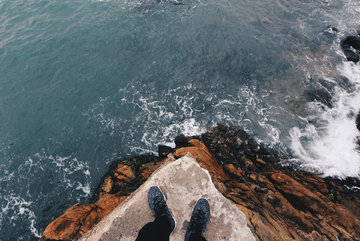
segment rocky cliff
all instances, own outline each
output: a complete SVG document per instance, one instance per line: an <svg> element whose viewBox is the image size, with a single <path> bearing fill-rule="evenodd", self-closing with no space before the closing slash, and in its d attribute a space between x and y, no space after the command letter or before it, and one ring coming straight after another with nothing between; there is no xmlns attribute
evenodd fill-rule
<svg viewBox="0 0 360 241"><path fill-rule="evenodd" d="M245 132L234 127L218 126L200 136L188 137L180 136L175 139L176 149L164 146L159 146L159 157L151 155L145 155L114 161L110 166L108 171L103 177L92 198L91 203L83 205L76 204L59 217L49 224L40 240L77 240L92 228L147 180L152 173L167 160L167 155L171 154L176 158L180 158L190 152L200 165L209 171L215 187L241 211L246 215L248 225L255 236L259 240L360 240L360 183L358 179L349 178L342 180L331 178L321 178L313 174L301 171L296 171L294 167L284 166L282 160L275 152L255 143Z"/></svg>
<svg viewBox="0 0 360 241"><path fill-rule="evenodd" d="M166 198L166 202L170 210L176 221L176 228L170 235L169 240L175 241L180 240L184 240L184 238L195 203L201 198L206 198L210 205L211 214L209 222L203 236L208 240L225 241L237 241L241 240L252 241L257 241L247 224L246 216L242 212L217 190L208 171L200 167L199 163L192 156L189 152L186 155L176 160L171 154L167 161L152 173L149 179L134 192L123 202L91 230L81 237L80 241L135 241L140 229L150 222L154 221L154 217L152 214L148 204L148 191L152 185L158 186L163 192Z"/></svg>

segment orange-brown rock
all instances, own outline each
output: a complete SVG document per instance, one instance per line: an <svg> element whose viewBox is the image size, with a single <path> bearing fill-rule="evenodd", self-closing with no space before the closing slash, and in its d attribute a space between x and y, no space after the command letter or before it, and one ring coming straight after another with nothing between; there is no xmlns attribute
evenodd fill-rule
<svg viewBox="0 0 360 241"><path fill-rule="evenodd" d="M42 238L39 240L77 240L79 235L78 235L81 225L91 212L99 208L93 204L84 205L76 204L69 209L61 216L48 225L44 232Z"/></svg>
<svg viewBox="0 0 360 241"><path fill-rule="evenodd" d="M185 147L178 149L174 152L174 157L179 158L185 156L189 151L195 159L204 167L207 169L223 182L229 179L228 175L226 175L224 171L219 165L216 160L210 153L208 149L203 143L198 140L194 139L193 139L189 141L189 144L194 146L186 147Z"/></svg>
<svg viewBox="0 0 360 241"><path fill-rule="evenodd" d="M313 174L301 171L295 171L291 168L280 166L281 158L272 150L256 144L245 132L232 127L218 126L198 137L187 138L183 136L177 137L175 142L177 147L172 154L178 158L190 152L203 168L208 168L216 188L245 214L250 228L258 240L360 240L360 183L359 179L349 178L342 180L331 178L321 178ZM157 168L166 160L153 156L140 156L132 158L120 160L113 162L95 192L91 204L83 205L76 204L48 226L44 233L42 240L52 239L57 240L75 240L84 233L116 206L116 200L120 202L144 182L151 174Z"/></svg>
<svg viewBox="0 0 360 241"><path fill-rule="evenodd" d="M166 161L168 160L166 158L164 161L156 162L158 163L150 162L152 163L143 164L140 168L141 180L144 182L149 178L152 173L153 172Z"/></svg>
<svg viewBox="0 0 360 241"><path fill-rule="evenodd" d="M100 188L106 193L107 193L111 191L113 186L113 182L111 178L109 177L107 177L104 181L104 185Z"/></svg>
<svg viewBox="0 0 360 241"><path fill-rule="evenodd" d="M48 225L43 234L41 241L50 240L77 240L84 234L90 230L100 221L123 201L125 200L127 196L119 196L108 194L106 194L99 200L94 204L88 204L84 205L76 204L68 210L61 216Z"/></svg>
<svg viewBox="0 0 360 241"><path fill-rule="evenodd" d="M122 180L126 182L130 182L135 179L135 173L133 169L132 171L132 168L123 164L119 164L115 174L114 175L117 179Z"/></svg>
<svg viewBox="0 0 360 241"><path fill-rule="evenodd" d="M165 161L151 155L149 156L140 156L128 159L123 159L113 162L108 172L104 176L100 184L97 188L92 199L92 204L88 204L84 205L76 204L65 212L64 214L56 219L48 225L43 234L41 241L60 240L77 240L91 229L122 202L126 199L126 197L138 187L150 176L153 171Z"/></svg>
<svg viewBox="0 0 360 241"><path fill-rule="evenodd" d="M309 209L308 211L319 212L321 208L326 210L328 212L334 212L334 205L324 196L320 193L316 194L312 192L296 181L287 175L283 173L275 173L270 176L273 181L278 187L279 191L295 204L303 207L304 210Z"/></svg>
<svg viewBox="0 0 360 241"><path fill-rule="evenodd" d="M243 173L241 169L240 168L236 169L233 164L228 164L224 166L224 168L230 175L230 176L234 177L238 179L241 179L244 174Z"/></svg>
<svg viewBox="0 0 360 241"><path fill-rule="evenodd" d="M261 159L257 158L256 161L262 164L266 165L266 163Z"/></svg>

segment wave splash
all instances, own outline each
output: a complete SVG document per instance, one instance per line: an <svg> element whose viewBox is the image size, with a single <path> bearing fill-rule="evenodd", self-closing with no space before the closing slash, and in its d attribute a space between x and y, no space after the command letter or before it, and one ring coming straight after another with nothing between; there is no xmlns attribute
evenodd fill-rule
<svg viewBox="0 0 360 241"><path fill-rule="evenodd" d="M318 103L307 103L307 109L311 114L306 118L304 118L304 123L302 127L295 127L290 130L291 148L298 159L301 163L301 167L309 171L317 173L323 176L335 176L340 178L353 177L360 177L360 160L359 147L357 143L360 134L356 127L355 120L360 108L360 91L359 87L360 83L358 76L360 76L360 68L354 63L345 62L340 65L338 72L345 76L354 85L351 91L345 89L338 86L334 87L333 100L333 109Z"/></svg>
<svg viewBox="0 0 360 241"><path fill-rule="evenodd" d="M331 105L325 105L318 102L311 102L306 104L304 109L306 113L300 117L302 120L299 126L291 128L289 132L290 148L295 158L292 160L300 165L300 167L308 171L313 172L324 177L329 176L341 178L352 177L360 178L360 158L358 140L360 133L356 126L356 118L360 109L360 78L360 70L359 65L347 61L343 52L340 46L342 40L351 35L357 35L358 24L359 20L360 3L348 0L333 2L331 6L336 6L339 11L329 11L322 9L319 13L323 16L326 23L336 27L336 33L329 33L335 37L321 60L318 58L308 58L308 66L304 66L304 70L310 76L305 84L309 84L312 75L318 74L319 81L315 84L331 95Z"/></svg>

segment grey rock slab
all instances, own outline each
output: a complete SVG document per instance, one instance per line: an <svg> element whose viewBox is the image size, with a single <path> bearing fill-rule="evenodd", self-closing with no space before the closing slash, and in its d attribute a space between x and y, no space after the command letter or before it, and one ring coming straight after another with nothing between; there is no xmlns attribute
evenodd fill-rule
<svg viewBox="0 0 360 241"><path fill-rule="evenodd" d="M211 212L211 216L206 230L203 236L209 241L218 241L223 240L234 241L245 240L247 241L256 240L247 224L246 218L244 214L218 191L213 184L210 175L207 170L201 168L195 159L189 154L177 160L169 157L169 161L156 170L147 181L106 217L80 239L82 241L93 241L98 240L115 241L134 241L140 229L149 222L155 221L147 202L147 193L150 187L154 185L158 186L162 191L166 197L167 204L177 223L176 229L171 233L170 240L175 241L184 240L185 233L194 207L197 200L202 197L209 200Z"/></svg>

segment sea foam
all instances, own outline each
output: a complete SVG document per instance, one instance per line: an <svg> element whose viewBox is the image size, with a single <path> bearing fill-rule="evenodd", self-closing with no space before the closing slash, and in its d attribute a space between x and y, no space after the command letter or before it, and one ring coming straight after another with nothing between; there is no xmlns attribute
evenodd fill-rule
<svg viewBox="0 0 360 241"><path fill-rule="evenodd" d="M360 134L356 127L355 119L360 110L360 91L358 87L360 83L358 76L360 76L360 68L356 64L347 62L340 65L338 70L352 82L356 86L356 90L349 93L345 90L339 87L335 87L333 99L334 108L329 108L317 103L308 103L307 108L317 115L309 117L311 122L305 119L306 122L303 128L295 127L290 130L291 146L295 156L299 159L303 168L309 171L315 172L324 176L336 176L340 178L351 177L359 177L360 171L360 157L358 149L357 138Z"/></svg>

